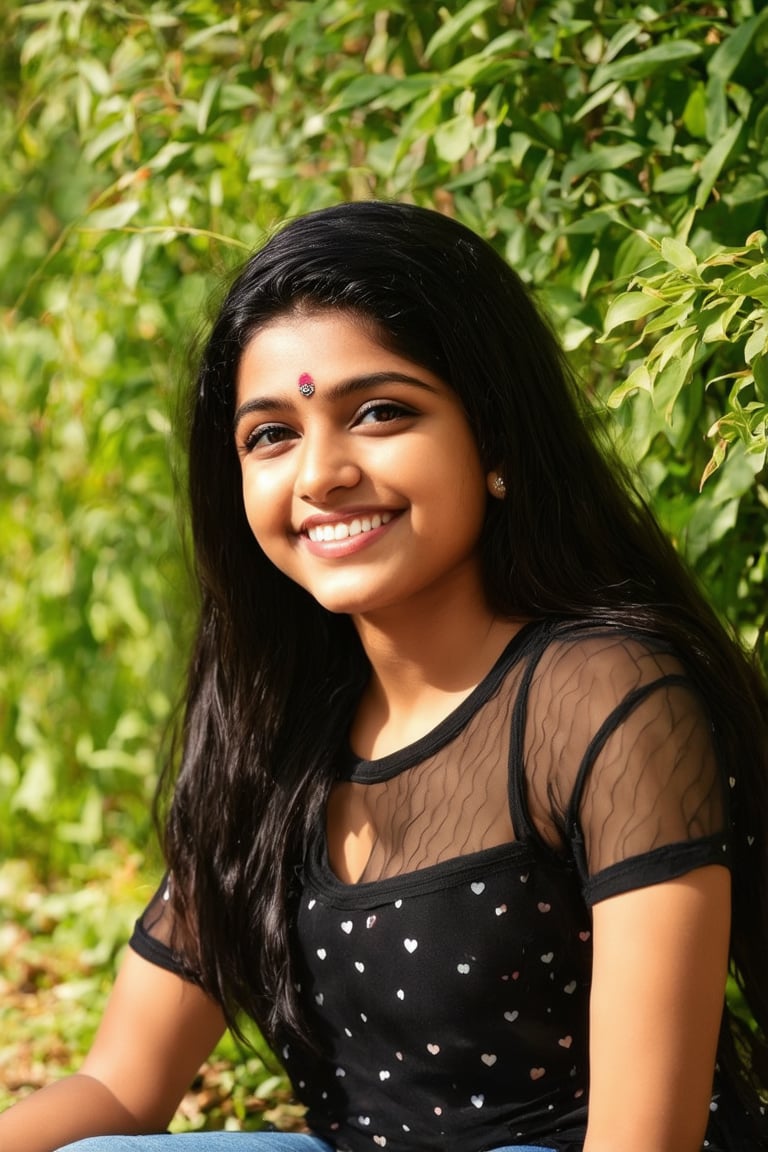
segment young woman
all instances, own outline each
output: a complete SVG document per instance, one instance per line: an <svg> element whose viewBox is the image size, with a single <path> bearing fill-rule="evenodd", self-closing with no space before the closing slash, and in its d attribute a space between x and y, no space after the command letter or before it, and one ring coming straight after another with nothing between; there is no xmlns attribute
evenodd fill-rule
<svg viewBox="0 0 768 1152"><path fill-rule="evenodd" d="M403 204L357 203L318 212L287 225L247 264L226 298L205 349L195 387L189 441L189 483L201 609L188 683L180 765L166 824L167 877L143 916L83 1072L43 1091L0 1117L1 1152L46 1152L77 1140L76 1152L376 1152L478 1152L515 1147L585 1152L751 1152L768 1147L764 1091L768 1081L767 693L757 670L727 637L617 465L596 448L556 342L517 278L489 246L450 218ZM243 1013L255 1017L286 1063L312 1134L136 1135L163 1132L186 1086L226 1025ZM728 969L742 991L742 1016L723 1004Z"/></svg>

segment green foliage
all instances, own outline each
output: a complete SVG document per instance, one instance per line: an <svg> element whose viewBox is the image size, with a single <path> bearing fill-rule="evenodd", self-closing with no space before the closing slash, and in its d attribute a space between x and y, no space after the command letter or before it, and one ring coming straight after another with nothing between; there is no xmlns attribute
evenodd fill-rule
<svg viewBox="0 0 768 1152"><path fill-rule="evenodd" d="M12 1101L12 1095L44 1083L54 1071L62 1073L75 1070L95 1031L110 983L109 970L123 945L133 919L151 890L137 886L136 869L141 857L120 844L120 850L101 850L89 870L75 868L74 875L43 890L37 881L33 861L0 862L0 902L4 911L0 928L0 1110Z"/></svg>
<svg viewBox="0 0 768 1152"><path fill-rule="evenodd" d="M142 857L124 844L115 844L70 876L43 890L37 882L33 863L19 860L0 864L0 900L4 911L0 930L0 1111L53 1078L77 1070L97 1028L111 984L111 968L121 953L131 926L153 889L138 879L136 870ZM268 1122L287 1130L301 1126L302 1108L290 1102L290 1091L284 1077L261 1037L251 1028L248 1049L227 1033L185 1096L171 1127L173 1131L260 1129Z"/></svg>
<svg viewBox="0 0 768 1152"><path fill-rule="evenodd" d="M620 360L634 365L624 381L612 390L607 403L616 408L633 397L631 435L636 454L642 460L659 514L699 570L719 592L723 604L740 605L742 632L752 644L765 644L768 558L768 493L764 483L768 438L768 243L764 232L754 232L740 248L718 247L701 260L680 238L665 237L660 243L648 237L649 250L657 256L609 306L604 323L605 338L616 329L633 332L634 339L621 345ZM680 463L673 469L655 448L655 437L663 435ZM705 498L690 499L690 490L698 474L701 490L709 480Z"/></svg>
<svg viewBox="0 0 768 1152"><path fill-rule="evenodd" d="M172 433L185 352L217 283L283 218L344 199L405 198L452 213L489 238L541 297L590 397L603 407L623 450L639 464L649 498L723 613L767 658L768 500L765 465L768 412L768 219L768 11L756 1L603 4L593 0L444 0L272 0L254 5L216 0L16 0L7 7L0 96L0 258L6 318L0 344L0 531L4 543L0 581L0 857L28 855L40 876L87 869L96 845L131 842L145 854L152 840L148 809L162 742L184 668L193 604L182 550L174 475L179 459Z"/></svg>

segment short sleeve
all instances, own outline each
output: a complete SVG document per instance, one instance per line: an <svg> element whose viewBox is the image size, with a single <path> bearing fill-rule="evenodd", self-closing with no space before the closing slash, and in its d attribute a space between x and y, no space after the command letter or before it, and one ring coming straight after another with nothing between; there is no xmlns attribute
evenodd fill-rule
<svg viewBox="0 0 768 1152"><path fill-rule="evenodd" d="M136 923L128 945L144 959L193 983L198 982L182 951L175 946L175 933L171 894L172 877L166 874L157 890Z"/></svg>
<svg viewBox="0 0 768 1152"><path fill-rule="evenodd" d="M557 830L562 845L572 853L581 876L585 899L589 905L621 892L670 879L707 864L729 864L727 786L718 760L715 735L706 707L678 658L668 648L614 632L573 637L546 654L538 673L529 714L529 788L544 823ZM536 737L535 718L552 735L548 742Z"/></svg>

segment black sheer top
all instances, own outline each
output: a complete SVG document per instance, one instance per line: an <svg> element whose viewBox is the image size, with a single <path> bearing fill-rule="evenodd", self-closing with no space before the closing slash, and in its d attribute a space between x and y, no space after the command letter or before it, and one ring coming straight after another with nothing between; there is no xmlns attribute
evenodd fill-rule
<svg viewBox="0 0 768 1152"><path fill-rule="evenodd" d="M280 1051L311 1128L343 1152L428 1152L478 1152L525 1141L566 1152L583 1148L588 1086L588 1015L592 954L590 906L606 897L667 880L709 863L728 865L728 781L722 779L711 722L684 666L665 642L611 628L577 623L534 622L520 631L478 687L427 736L393 754L370 762L346 751L335 788L359 790L376 837L359 883L342 884L329 864L325 828L318 827L304 862L292 926L300 996L316 1046L314 1052L285 1037ZM147 959L184 974L183 962L169 947L168 905L161 889L138 924L131 945ZM716 1087L706 1148L716 1152L728 1146L719 1133Z"/></svg>

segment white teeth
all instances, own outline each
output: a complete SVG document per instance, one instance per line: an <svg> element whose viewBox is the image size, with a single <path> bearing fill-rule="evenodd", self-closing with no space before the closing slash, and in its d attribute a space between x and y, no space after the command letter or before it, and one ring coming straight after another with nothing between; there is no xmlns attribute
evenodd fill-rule
<svg viewBox="0 0 768 1152"><path fill-rule="evenodd" d="M330 542L340 540L376 529L390 522L392 518L392 514L385 512L380 514L376 513L369 517L354 518L350 523L339 522L334 525L328 524L313 527L308 530L308 537L314 542Z"/></svg>

